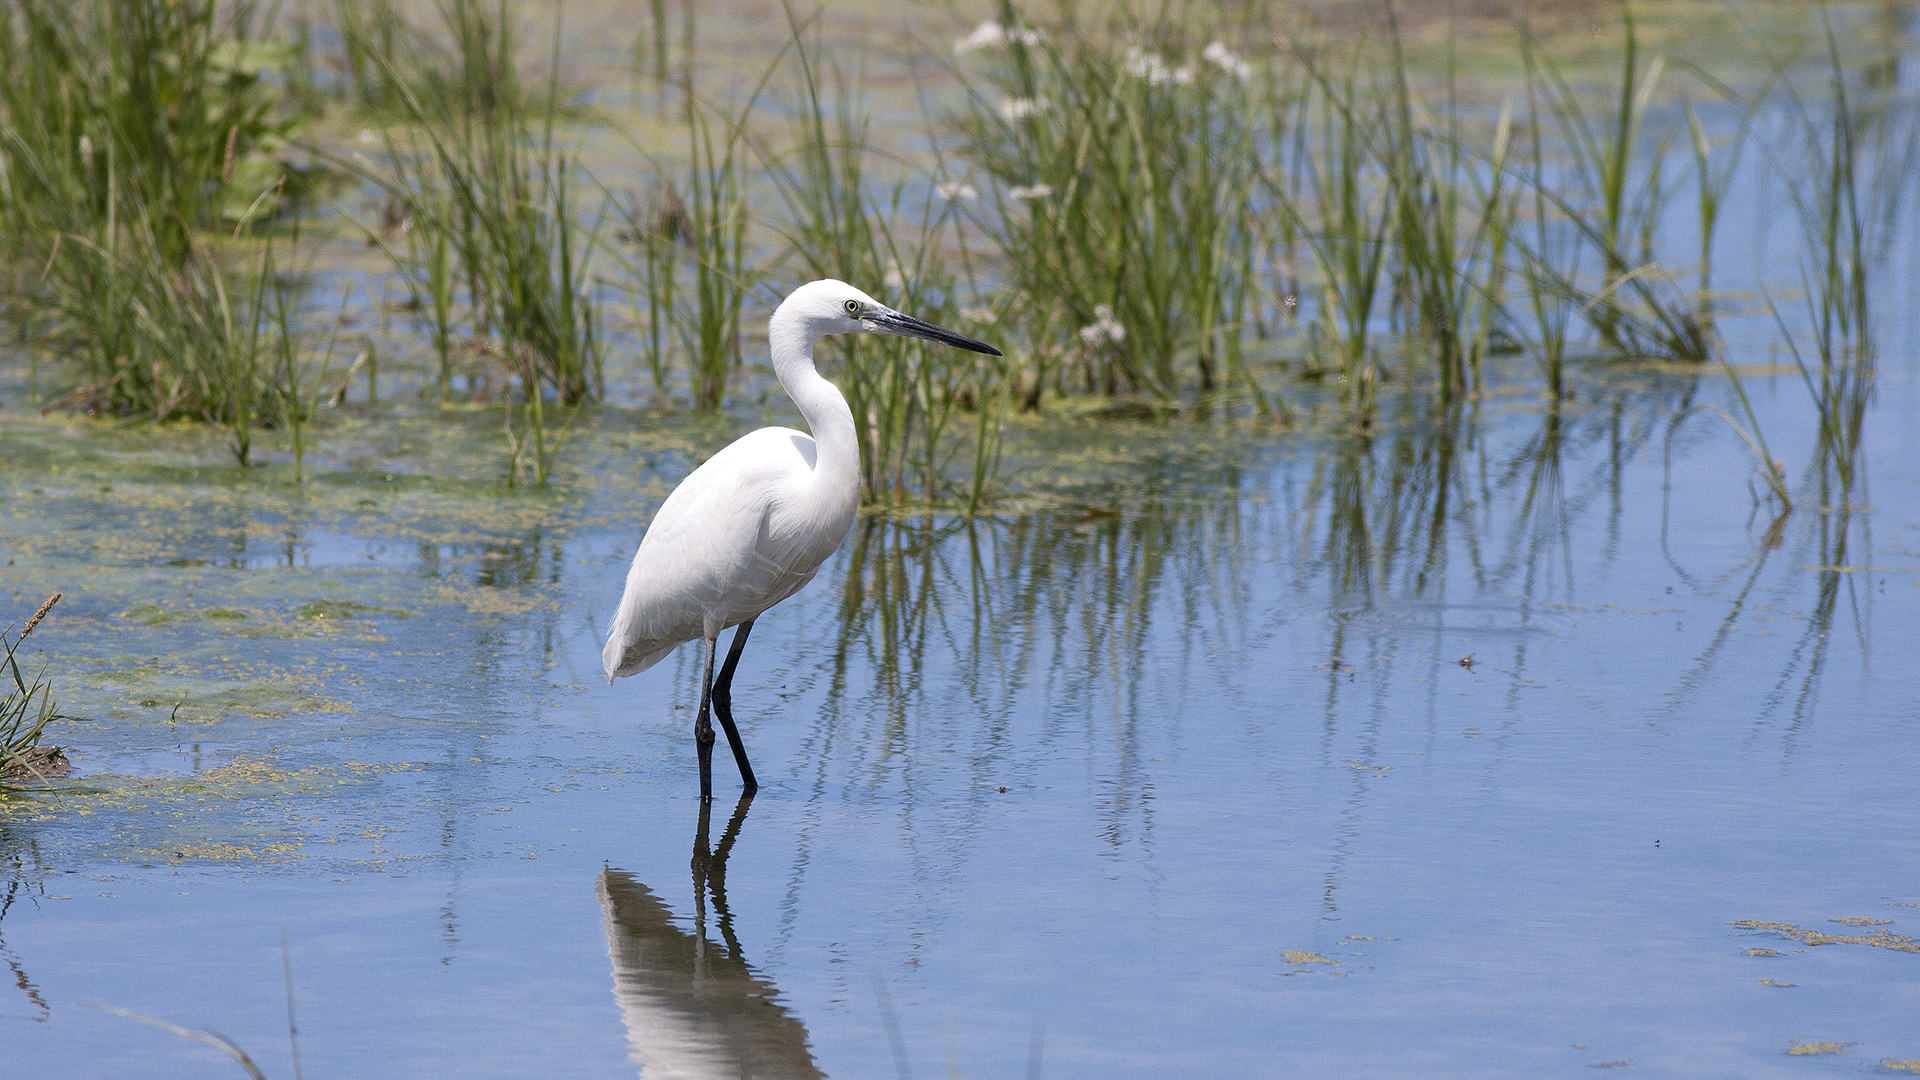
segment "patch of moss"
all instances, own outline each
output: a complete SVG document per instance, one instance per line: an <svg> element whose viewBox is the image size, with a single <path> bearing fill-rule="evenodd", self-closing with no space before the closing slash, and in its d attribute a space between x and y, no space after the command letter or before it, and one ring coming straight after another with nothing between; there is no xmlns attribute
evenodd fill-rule
<svg viewBox="0 0 1920 1080"><path fill-rule="evenodd" d="M229 608L216 608L194 611L168 608L156 603L139 603L119 612L120 617L135 620L150 626L166 625L181 620L197 618L220 620L244 620L250 618L247 613Z"/></svg>
<svg viewBox="0 0 1920 1080"><path fill-rule="evenodd" d="M119 613L120 617L135 620L150 626L163 625L182 619L191 617L191 612L169 609L157 604L149 603L142 603L131 606Z"/></svg>
<svg viewBox="0 0 1920 1080"><path fill-rule="evenodd" d="M383 614L398 617L411 617L413 612L403 609L360 604L355 602L331 599L321 599L300 604L293 609L294 617L302 619L344 619L367 613Z"/></svg>

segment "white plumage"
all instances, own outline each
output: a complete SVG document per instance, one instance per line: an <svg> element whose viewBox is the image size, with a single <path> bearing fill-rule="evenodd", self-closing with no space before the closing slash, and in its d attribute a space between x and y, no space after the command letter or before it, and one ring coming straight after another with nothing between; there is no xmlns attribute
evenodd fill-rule
<svg viewBox="0 0 1920 1080"><path fill-rule="evenodd" d="M699 639L707 643L696 738L700 756L703 798L711 798L709 698L722 721L749 793L756 785L730 714L730 681L753 619L801 589L844 539L858 511L860 472L858 440L851 411L838 389L815 370L811 348L822 337L833 333L874 332L915 336L998 355L992 347L901 314L842 281L821 280L797 288L778 308L769 323L769 344L776 376L799 408L813 434L778 427L758 429L725 447L683 480L660 507L636 551L602 659L609 680L645 671L682 642ZM717 685L713 681L714 642L730 626L740 626Z"/></svg>
<svg viewBox="0 0 1920 1080"><path fill-rule="evenodd" d="M817 473L818 449L810 435L788 428L762 428L729 445L689 475L661 506L635 555L603 661L610 678L629 676L651 667L684 641L716 637L722 630L749 621L802 588L845 537L858 509L858 483L836 484Z"/></svg>

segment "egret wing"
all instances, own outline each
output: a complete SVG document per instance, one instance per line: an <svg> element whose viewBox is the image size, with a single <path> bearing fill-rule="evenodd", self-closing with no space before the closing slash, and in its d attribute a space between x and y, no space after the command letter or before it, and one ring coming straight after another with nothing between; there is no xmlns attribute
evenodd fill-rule
<svg viewBox="0 0 1920 1080"><path fill-rule="evenodd" d="M792 436L807 437L784 429L760 429L728 446L689 475L669 496L651 522L631 564L618 613L602 658L610 678L633 674L658 662L680 642L706 637L757 614L787 594L777 556L768 549L768 519L797 474L810 470Z"/></svg>

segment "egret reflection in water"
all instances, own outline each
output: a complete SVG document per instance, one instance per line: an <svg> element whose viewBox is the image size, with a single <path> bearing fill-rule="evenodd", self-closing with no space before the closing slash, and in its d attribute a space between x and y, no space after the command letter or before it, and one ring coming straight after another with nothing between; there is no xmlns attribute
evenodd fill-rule
<svg viewBox="0 0 1920 1080"><path fill-rule="evenodd" d="M824 1077L813 1061L805 1026L780 1003L778 990L749 966L734 933L725 895L725 862L746 815L751 798L741 798L716 849L708 848L709 804L702 801L693 857L694 913L691 933L654 893L627 872L609 867L601 872L597 884L613 971L615 997L626 1025L631 1056L647 1080L742 1080L801 1080ZM710 941L706 934L706 901L710 893L722 941Z"/></svg>

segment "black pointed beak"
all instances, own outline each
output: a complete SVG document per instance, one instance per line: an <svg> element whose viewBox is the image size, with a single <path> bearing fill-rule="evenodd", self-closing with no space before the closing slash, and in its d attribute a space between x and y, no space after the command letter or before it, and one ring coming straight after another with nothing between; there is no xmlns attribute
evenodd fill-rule
<svg viewBox="0 0 1920 1080"><path fill-rule="evenodd" d="M874 332L902 336L917 337L946 344L970 351L997 356L1003 355L999 350L982 342L889 309L871 313L864 318L868 325Z"/></svg>

